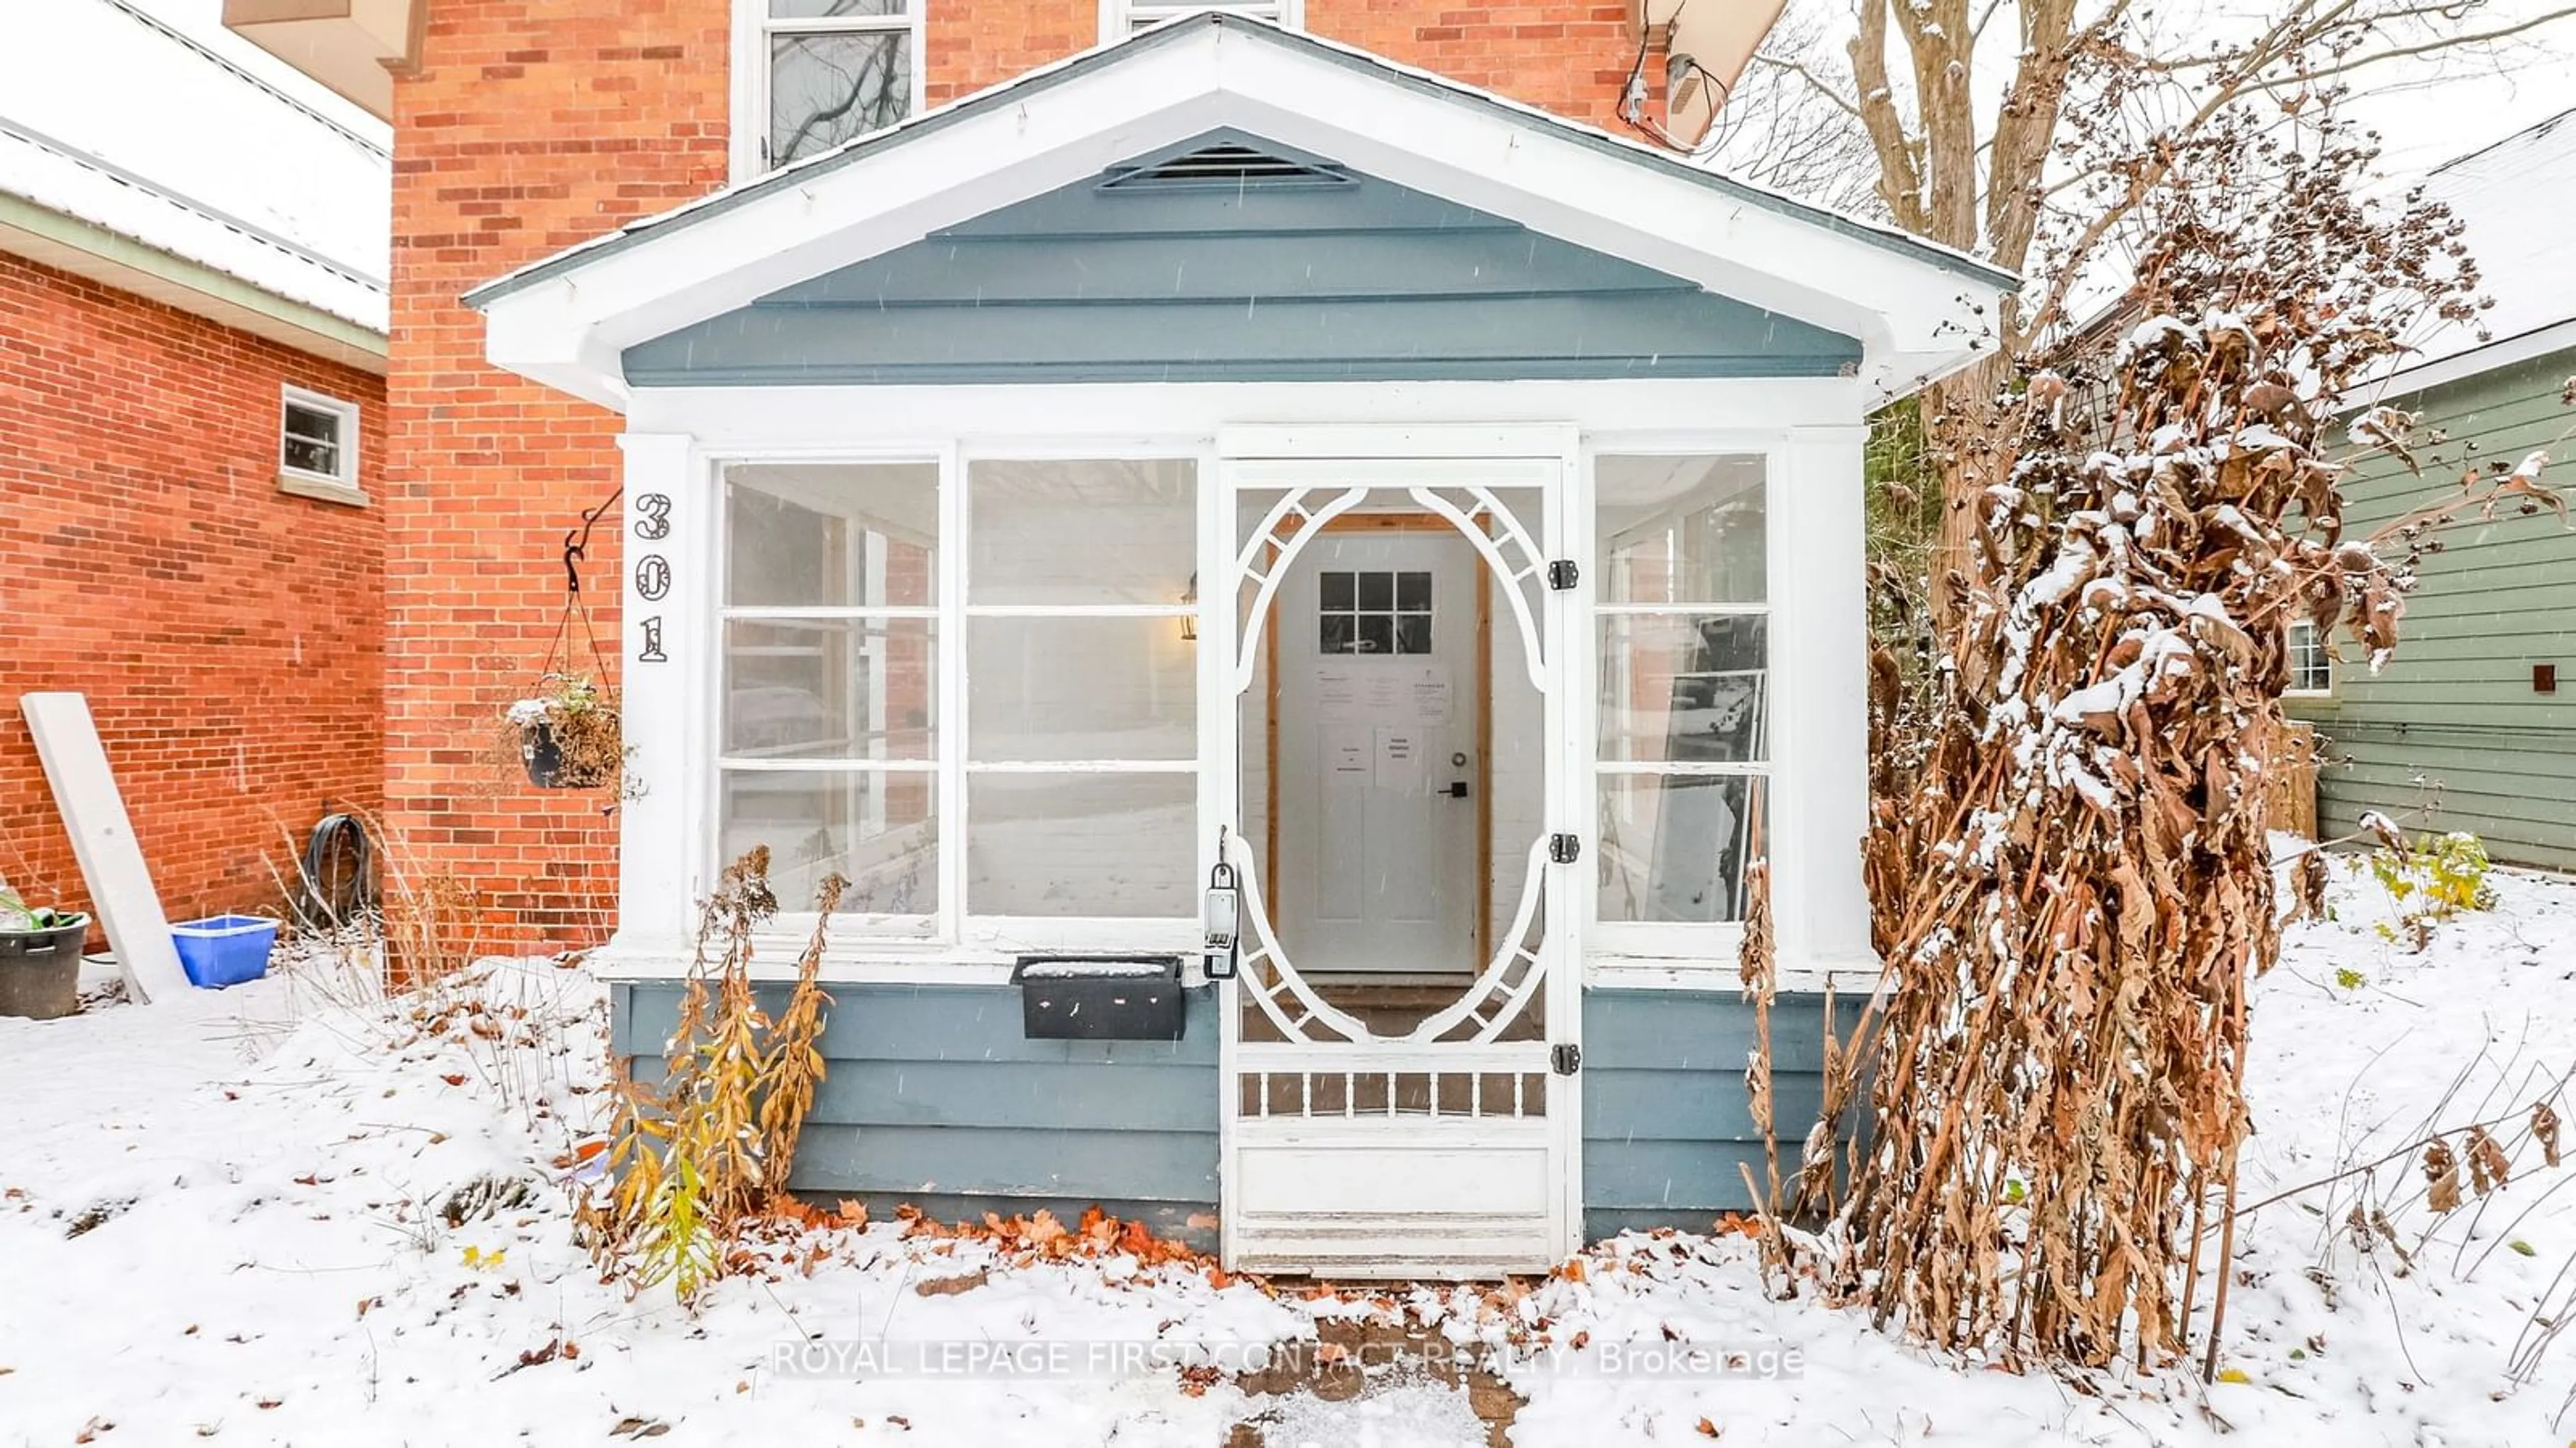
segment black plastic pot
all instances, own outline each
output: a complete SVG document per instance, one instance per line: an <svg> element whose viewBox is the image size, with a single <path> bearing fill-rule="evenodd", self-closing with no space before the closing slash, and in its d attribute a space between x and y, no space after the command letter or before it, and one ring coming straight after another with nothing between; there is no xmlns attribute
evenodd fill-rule
<svg viewBox="0 0 2576 1448"><path fill-rule="evenodd" d="M550 722L542 720L523 727L521 738L523 762L530 782L540 788L571 787L564 782L564 755Z"/></svg>
<svg viewBox="0 0 2576 1448"><path fill-rule="evenodd" d="M52 923L29 929L0 929L0 1015L43 1020L72 1015L78 1006L78 974L90 917L42 912Z"/></svg>
<svg viewBox="0 0 2576 1448"><path fill-rule="evenodd" d="M524 766L530 782L540 788L561 789L593 788L608 782L596 765L586 766L567 760L563 744L551 719L542 719L521 727L521 751Z"/></svg>

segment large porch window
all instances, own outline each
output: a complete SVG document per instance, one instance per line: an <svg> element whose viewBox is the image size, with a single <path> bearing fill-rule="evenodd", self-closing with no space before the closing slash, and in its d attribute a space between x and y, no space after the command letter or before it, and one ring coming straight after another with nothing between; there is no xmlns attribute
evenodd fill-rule
<svg viewBox="0 0 2576 1448"><path fill-rule="evenodd" d="M714 843L719 861L758 843L771 847L773 881L791 910L829 872L847 876L842 933L1023 944L1072 921L1182 921L1196 912L1196 657L1187 625L1195 613L1197 466L1194 459L1000 459L732 464L722 474L726 575L719 627L723 660Z"/></svg>
<svg viewBox="0 0 2576 1448"><path fill-rule="evenodd" d="M1600 660L1596 765L1600 843L1595 914L1602 946L1656 954L1701 954L1718 947L1717 930L1741 921L1747 907L1746 866L1767 853L1770 688L1765 456L1758 454L1663 456L1603 455L1595 463L1596 624Z"/></svg>

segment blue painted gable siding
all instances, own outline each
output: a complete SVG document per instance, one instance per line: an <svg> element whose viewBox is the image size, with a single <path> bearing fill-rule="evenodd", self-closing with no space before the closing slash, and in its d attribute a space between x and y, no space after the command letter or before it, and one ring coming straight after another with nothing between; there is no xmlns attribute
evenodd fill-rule
<svg viewBox="0 0 2576 1448"><path fill-rule="evenodd" d="M1576 379L1833 376L1858 364L1855 340L1700 289L1697 284L1555 239L1491 214L1317 161L1324 175L1275 183L1140 185L1122 169L1035 197L625 351L624 374L633 386L1031 382ZM1308 161L1256 137L1220 130L1177 150L1232 143Z"/></svg>

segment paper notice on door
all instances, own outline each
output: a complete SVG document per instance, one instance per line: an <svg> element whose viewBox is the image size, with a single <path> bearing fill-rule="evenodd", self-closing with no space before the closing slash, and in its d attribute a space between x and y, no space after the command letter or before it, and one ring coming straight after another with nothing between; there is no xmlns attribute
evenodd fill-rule
<svg viewBox="0 0 2576 1448"><path fill-rule="evenodd" d="M1446 672L1437 666L1426 665L1418 667L1410 683L1410 702L1411 723L1427 726L1443 726L1450 722L1452 710L1452 686Z"/></svg>
<svg viewBox="0 0 2576 1448"><path fill-rule="evenodd" d="M1323 739L1326 769L1342 783L1356 783L1360 779L1372 776L1374 771L1372 760L1373 741L1367 728L1343 725L1328 727Z"/></svg>
<svg viewBox="0 0 2576 1448"><path fill-rule="evenodd" d="M1447 668L1437 664L1413 664L1389 660L1321 665L1313 671L1313 688L1317 719L1328 725L1350 724L1377 727L1441 727L1450 723L1454 707L1454 690Z"/></svg>
<svg viewBox="0 0 2576 1448"><path fill-rule="evenodd" d="M1419 789L1423 775L1422 739L1419 733L1410 729L1380 727L1375 730L1375 762L1373 783L1378 789L1411 792Z"/></svg>
<svg viewBox="0 0 2576 1448"><path fill-rule="evenodd" d="M1317 719L1328 725L1365 722L1359 717L1359 686L1351 668L1340 663L1317 666L1311 679Z"/></svg>

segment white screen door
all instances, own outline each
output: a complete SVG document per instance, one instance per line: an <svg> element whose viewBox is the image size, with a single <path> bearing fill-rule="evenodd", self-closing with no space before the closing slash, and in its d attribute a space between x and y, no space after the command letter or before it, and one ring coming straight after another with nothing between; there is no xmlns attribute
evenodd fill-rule
<svg viewBox="0 0 2576 1448"><path fill-rule="evenodd" d="M1286 428L1220 438L1223 544L1232 559L1214 584L1234 605L1201 635L1242 726L1207 736L1208 757L1234 767L1232 800L1217 800L1223 858L1240 869L1245 934L1237 972L1220 996L1223 1251L1235 1269L1352 1278L1475 1276L1546 1270L1580 1238L1579 908L1588 862L1567 847L1582 818L1567 625L1585 599L1568 564L1574 430L1534 427L1483 441L1488 453L1312 456L1234 451L1229 443L1294 447L1307 441ZM1510 675L1513 708L1497 712L1486 694ZM1493 726L1508 716L1518 745L1507 752ZM1509 764L1516 784L1480 800Z"/></svg>

